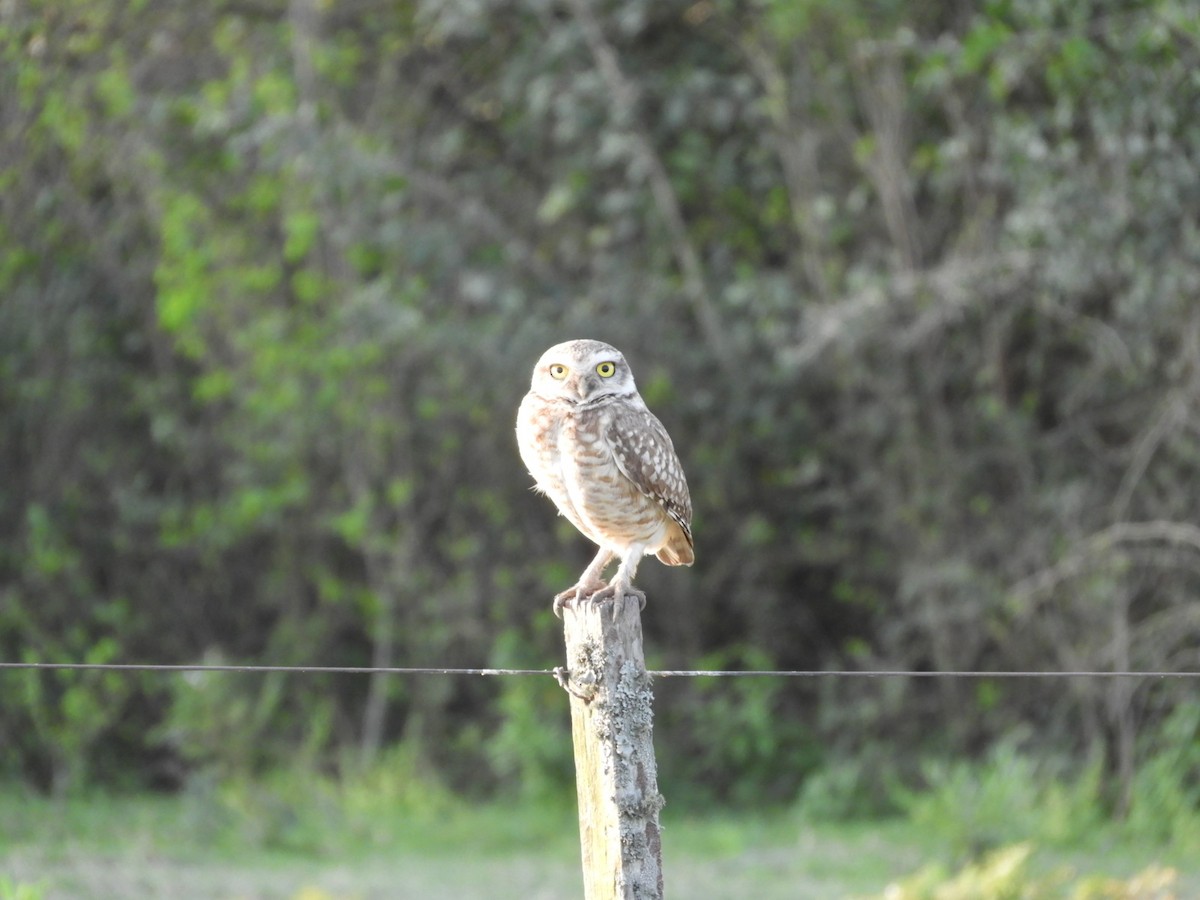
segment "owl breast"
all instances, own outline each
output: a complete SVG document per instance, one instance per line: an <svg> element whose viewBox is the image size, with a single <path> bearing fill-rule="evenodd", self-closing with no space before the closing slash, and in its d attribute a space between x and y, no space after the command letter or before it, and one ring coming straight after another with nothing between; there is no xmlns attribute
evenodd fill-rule
<svg viewBox="0 0 1200 900"><path fill-rule="evenodd" d="M568 403L544 400L531 394L524 399L519 413L518 442L523 459L537 483L537 487L554 501L561 513L595 544L620 552L635 544L643 544L650 553L666 542L668 519L661 505L646 495L620 470L606 436L615 414L607 404L579 409Z"/></svg>

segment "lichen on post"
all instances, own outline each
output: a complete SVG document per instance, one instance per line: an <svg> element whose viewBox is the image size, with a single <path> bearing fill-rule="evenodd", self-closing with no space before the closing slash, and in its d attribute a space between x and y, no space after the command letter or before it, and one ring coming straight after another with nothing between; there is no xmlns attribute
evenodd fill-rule
<svg viewBox="0 0 1200 900"><path fill-rule="evenodd" d="M664 802L657 786L657 772L652 739L653 714L651 681L645 667L638 602L584 602L566 607L564 622L568 665L564 683L570 696L578 797L585 900L660 900L663 889L659 812Z"/></svg>

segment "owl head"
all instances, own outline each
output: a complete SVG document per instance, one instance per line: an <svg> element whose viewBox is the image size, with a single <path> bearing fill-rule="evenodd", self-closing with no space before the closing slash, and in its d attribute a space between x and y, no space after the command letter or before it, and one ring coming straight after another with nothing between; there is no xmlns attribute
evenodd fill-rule
<svg viewBox="0 0 1200 900"><path fill-rule="evenodd" d="M591 402L607 396L629 396L637 391L631 370L619 350L604 342L583 339L560 343L548 349L538 361L533 371L531 391L546 398L561 398L576 404Z"/></svg>

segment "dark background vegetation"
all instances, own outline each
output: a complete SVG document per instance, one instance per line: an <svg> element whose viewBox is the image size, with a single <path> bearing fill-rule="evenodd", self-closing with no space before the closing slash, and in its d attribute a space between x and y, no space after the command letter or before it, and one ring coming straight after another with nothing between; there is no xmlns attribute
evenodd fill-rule
<svg viewBox="0 0 1200 900"><path fill-rule="evenodd" d="M689 571L643 566L649 663L668 668L1200 669L1200 529L1196 525L1200 427L1200 25L1184 0L991 2L577 0L17 2L0 5L0 653L6 661L545 667L560 662L562 637L549 600L583 569L591 550L530 486L515 449L512 420L537 355L552 342L587 335L619 345L681 452L696 505L697 565ZM0 674L0 773L59 793L89 785L163 788L291 766L358 767L401 745L435 777L466 793L560 791L572 776L564 697L552 680L11 671ZM894 783L913 783L927 754L975 757L1002 739L1044 757L1094 761L1113 811L1136 803L1138 773L1170 751L1185 802L1196 802L1198 707L1185 681L739 680L660 680L656 739L671 802L791 800L801 795L835 813L878 810Z"/></svg>

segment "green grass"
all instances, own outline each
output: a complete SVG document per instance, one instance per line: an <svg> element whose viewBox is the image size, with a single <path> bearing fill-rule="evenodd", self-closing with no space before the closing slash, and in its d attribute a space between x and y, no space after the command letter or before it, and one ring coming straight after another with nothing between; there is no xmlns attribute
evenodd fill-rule
<svg viewBox="0 0 1200 900"><path fill-rule="evenodd" d="M454 898L458 900L555 900L580 896L579 854L573 810L495 803L473 805L435 793L397 801L380 785L369 795L339 793L325 782L290 779L270 784L250 784L170 796L97 794L54 801L14 789L0 790L0 900L99 900L103 898L212 898L256 900L370 900L374 898ZM932 863L954 864L953 851L941 835L916 829L910 820L841 824L811 824L792 813L702 813L668 809L663 813L664 871L668 895L677 898L782 900L879 896L887 886ZM1099 838L1083 849L1038 848L1030 864L1038 872L1061 870L1126 878L1156 862L1180 870L1179 896L1200 896L1198 864L1159 850Z"/></svg>

